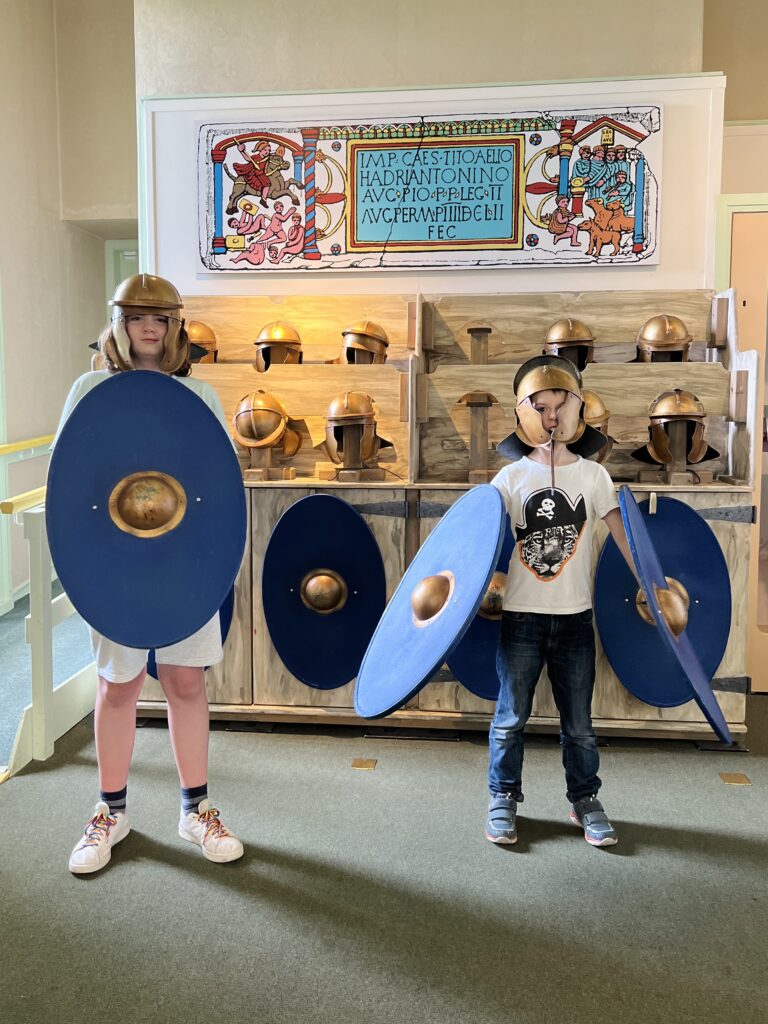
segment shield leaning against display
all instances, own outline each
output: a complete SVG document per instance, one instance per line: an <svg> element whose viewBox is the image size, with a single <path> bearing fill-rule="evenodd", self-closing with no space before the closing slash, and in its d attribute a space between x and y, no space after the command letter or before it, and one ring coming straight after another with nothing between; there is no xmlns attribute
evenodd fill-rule
<svg viewBox="0 0 768 1024"><path fill-rule="evenodd" d="M355 689L355 709L362 718L374 718L386 716L404 704L425 685L454 649L471 623L484 596L498 561L504 537L505 510L500 492L492 485L479 485L463 495L448 511L424 543L407 570L378 625L360 666Z"/></svg>
<svg viewBox="0 0 768 1024"><path fill-rule="evenodd" d="M497 701L500 686L496 663L501 627L502 608L509 566L515 543L508 516L505 515L504 537L501 552L489 586L475 616L466 632L454 650L447 658L447 664L458 681L469 691L482 699Z"/></svg>
<svg viewBox="0 0 768 1024"><path fill-rule="evenodd" d="M135 370L106 379L81 399L62 429L51 458L46 497L46 523L52 559L66 593L84 620L101 634L125 646L151 649L178 643L201 628L224 604L241 564L246 538L246 507L241 473L232 443L213 412L192 390L163 373Z"/></svg>
<svg viewBox="0 0 768 1024"><path fill-rule="evenodd" d="M317 689L334 689L348 683L356 676L364 653L386 604L386 580L382 556L377 542L365 520L351 505L332 495L316 494L299 499L284 512L272 531L264 557L262 587L264 614L273 645L288 670L304 684Z"/></svg>
<svg viewBox="0 0 768 1024"><path fill-rule="evenodd" d="M690 507L672 498L658 497L656 513L650 514L648 500L638 506L628 486L622 487L618 497L632 557L642 586L642 593L612 539L608 538L599 559L595 581L595 620L605 655L622 684L637 698L654 707L675 707L694 699L719 738L726 743L732 742L725 719L710 684L727 646L731 616L731 595L728 568L718 541L707 523ZM661 611L662 600L668 608L672 629Z"/></svg>

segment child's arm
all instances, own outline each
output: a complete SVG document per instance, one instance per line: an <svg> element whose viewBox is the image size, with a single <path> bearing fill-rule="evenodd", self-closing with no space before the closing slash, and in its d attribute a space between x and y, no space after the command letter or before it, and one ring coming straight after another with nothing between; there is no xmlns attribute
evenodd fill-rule
<svg viewBox="0 0 768 1024"><path fill-rule="evenodd" d="M603 518L610 533L630 570L637 581L639 586L639 579L635 567L628 543L620 509L617 506L608 512Z"/></svg>

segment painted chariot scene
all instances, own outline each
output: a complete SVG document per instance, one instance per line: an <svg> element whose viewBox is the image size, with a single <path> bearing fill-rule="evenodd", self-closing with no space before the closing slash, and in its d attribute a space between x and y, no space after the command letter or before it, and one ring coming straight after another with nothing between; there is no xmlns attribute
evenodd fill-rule
<svg viewBox="0 0 768 1024"><path fill-rule="evenodd" d="M467 267L627 265L658 262L661 149L661 109L656 106L462 117L458 119L414 117L396 122L317 124L203 124L198 133L198 204L200 260L206 271L364 270Z"/></svg>

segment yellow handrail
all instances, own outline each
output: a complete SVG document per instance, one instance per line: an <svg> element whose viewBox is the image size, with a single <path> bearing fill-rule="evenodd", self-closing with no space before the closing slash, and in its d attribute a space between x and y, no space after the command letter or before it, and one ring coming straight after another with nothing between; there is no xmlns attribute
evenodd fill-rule
<svg viewBox="0 0 768 1024"><path fill-rule="evenodd" d="M5 514L13 514L27 510L43 503L45 499L46 489L45 485L35 489L15 496L0 502L0 513Z"/></svg>
<svg viewBox="0 0 768 1024"><path fill-rule="evenodd" d="M0 444L0 456L4 456L12 454L19 451L27 450L46 445L50 445L54 435L51 434L12 443Z"/></svg>

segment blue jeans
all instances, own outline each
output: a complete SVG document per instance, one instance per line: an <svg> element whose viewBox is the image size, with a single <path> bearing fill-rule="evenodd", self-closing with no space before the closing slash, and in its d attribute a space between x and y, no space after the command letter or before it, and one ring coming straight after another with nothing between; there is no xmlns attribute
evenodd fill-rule
<svg viewBox="0 0 768 1024"><path fill-rule="evenodd" d="M572 802L597 793L602 783L598 776L599 756L590 714L595 675L595 643L591 609L574 614L558 615L503 611L500 641L497 656L497 670L500 681L500 691L495 714L490 729L489 787L492 794L507 793L522 802L523 731L531 712L535 687L545 664L560 717L562 750L568 800Z"/></svg>

